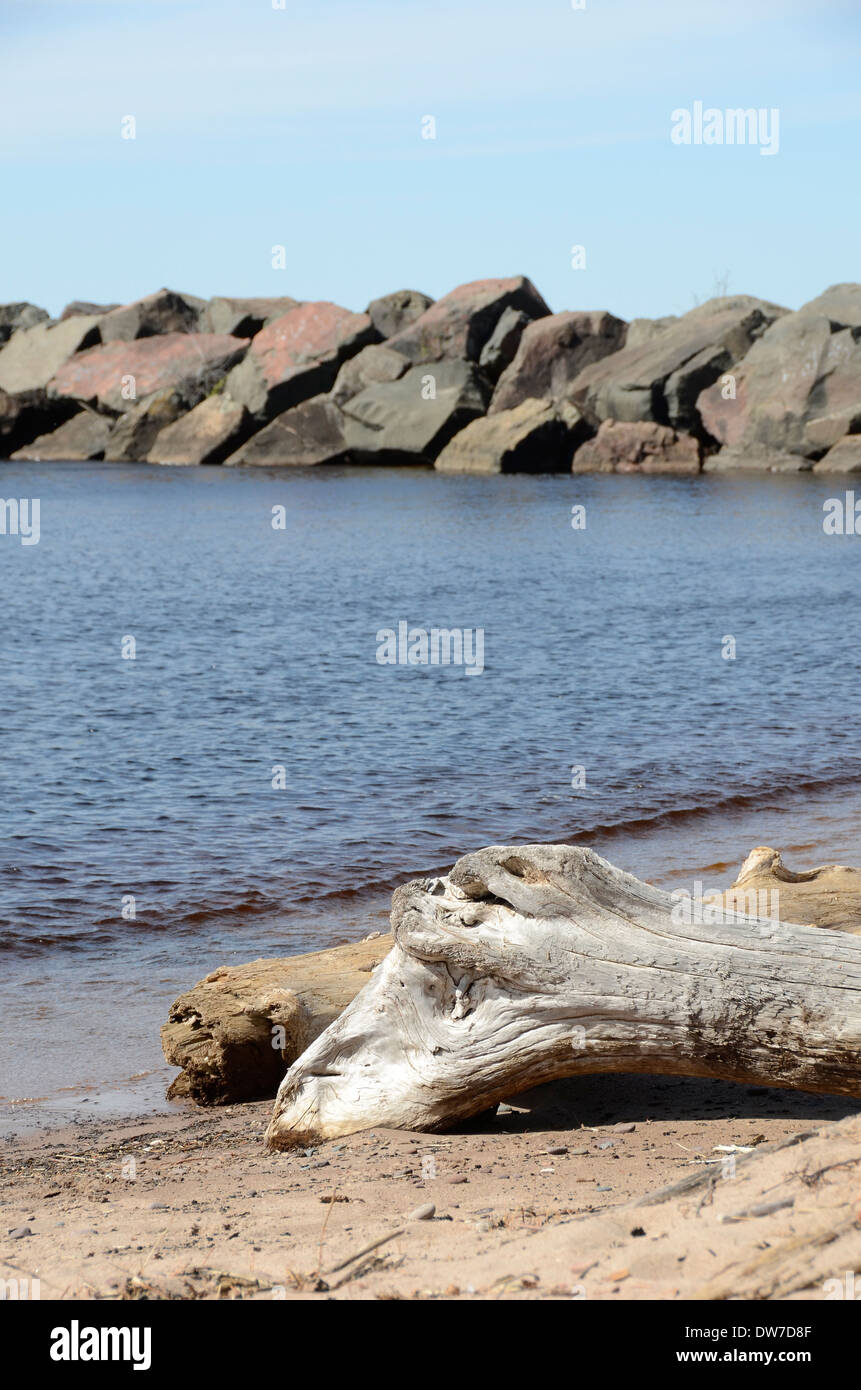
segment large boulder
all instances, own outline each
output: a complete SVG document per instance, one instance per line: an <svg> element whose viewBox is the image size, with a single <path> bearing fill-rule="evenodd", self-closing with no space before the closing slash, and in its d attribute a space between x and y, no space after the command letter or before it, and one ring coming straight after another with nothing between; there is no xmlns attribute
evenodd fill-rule
<svg viewBox="0 0 861 1390"><path fill-rule="evenodd" d="M51 398L44 389L11 394L0 389L0 458L9 458L11 454L40 436L49 434L74 414L77 408L74 402Z"/></svg>
<svg viewBox="0 0 861 1390"><path fill-rule="evenodd" d="M861 345L855 340L861 330L850 328L834 330L832 321L826 316L799 312L777 320L753 347L734 373L734 393L718 382L700 395L697 406L707 432L721 444L737 450L772 450L818 458L841 437L861 427Z"/></svg>
<svg viewBox="0 0 861 1390"><path fill-rule="evenodd" d="M409 367L409 362L404 356L382 344L375 344L364 348L341 366L331 392L331 399L340 406L357 395L368 386L397 379L405 374Z"/></svg>
<svg viewBox="0 0 861 1390"><path fill-rule="evenodd" d="M347 420L329 395L319 395L281 414L251 437L245 444L225 460L226 465L245 466L309 466L349 462L350 451L345 432Z"/></svg>
<svg viewBox="0 0 861 1390"><path fill-rule="evenodd" d="M607 419L629 422L651 421L685 429L699 429L696 405L699 394L744 357L758 337L786 310L750 295L716 298L692 310L638 346L628 346L583 369L570 390L574 401L596 425Z"/></svg>
<svg viewBox="0 0 861 1390"><path fill-rule="evenodd" d="M700 446L698 440L691 435L654 422L620 422L608 420L602 423L596 436L580 446L574 456L572 471L576 473L598 472L602 473L695 474L700 471Z"/></svg>
<svg viewBox="0 0 861 1390"><path fill-rule="evenodd" d="M529 398L555 401L565 399L570 393L571 385L585 367L618 351L624 342L626 325L623 321L604 311L592 312L563 312L538 319L524 328L515 357L499 378L488 412L508 411Z"/></svg>
<svg viewBox="0 0 861 1390"><path fill-rule="evenodd" d="M253 337L264 326L300 305L301 301L286 297L262 297L240 298L214 297L209 302L205 317L207 331L241 337Z"/></svg>
<svg viewBox="0 0 861 1390"><path fill-rule="evenodd" d="M264 960L218 969L176 1000L160 1033L166 1061L183 1069L167 1091L170 1098L189 1097L201 1104L223 1104L273 1096L287 1068L354 998L392 946L392 936L376 934L372 939L298 956Z"/></svg>
<svg viewBox="0 0 861 1390"><path fill-rule="evenodd" d="M813 472L818 473L854 473L861 472L861 434L852 434L845 436L832 446L822 458L813 465Z"/></svg>
<svg viewBox="0 0 861 1390"><path fill-rule="evenodd" d="M575 406L528 398L512 409L478 418L457 433L435 460L435 468L440 472L490 474L519 472L546 473L570 470L573 449L589 430Z"/></svg>
<svg viewBox="0 0 861 1390"><path fill-rule="evenodd" d="M121 413L133 407L136 402L157 391L173 388L180 392L187 406L194 406L242 358L248 341L225 335L190 334L177 332L158 337L146 337L133 342L112 342L81 353L69 360L50 380L49 391L56 396L71 398L104 410ZM63 328L81 321L73 318ZM133 383L134 395L129 396Z"/></svg>
<svg viewBox="0 0 861 1390"><path fill-rule="evenodd" d="M70 318L78 316L91 316L100 317L122 306L115 303L101 304L85 301L72 301L64 307L58 322L63 322Z"/></svg>
<svg viewBox="0 0 861 1390"><path fill-rule="evenodd" d="M129 341L158 335L182 332L196 333L202 325L200 321L208 306L205 300L166 289L162 289L131 303L114 309L102 317L100 325L102 342Z"/></svg>
<svg viewBox="0 0 861 1390"><path fill-rule="evenodd" d="M45 310L28 302L20 302L0 305L0 345L4 344L18 330L32 327L41 322L49 322L49 315Z"/></svg>
<svg viewBox="0 0 861 1390"><path fill-rule="evenodd" d="M549 315L549 308L533 284L524 276L481 280L461 285L437 301L412 323L390 338L387 343L416 364L438 361L444 358L462 358L476 362L506 308L523 312L531 320Z"/></svg>
<svg viewBox="0 0 861 1390"><path fill-rule="evenodd" d="M148 454L148 462L156 464L187 465L220 464L240 443L248 430L248 417L244 406L236 403L220 391L204 399L188 413L159 433Z"/></svg>
<svg viewBox="0 0 861 1390"><path fill-rule="evenodd" d="M670 315L655 319L643 318L635 318L628 323L624 344L625 348L636 348L653 341L662 334L669 327L678 322L678 316Z"/></svg>
<svg viewBox="0 0 861 1390"><path fill-rule="evenodd" d="M352 454L359 461L394 463L432 463L454 435L486 410L489 387L484 377L471 363L456 360L412 367L399 379L368 386L343 406L345 438Z"/></svg>
<svg viewBox="0 0 861 1390"><path fill-rule="evenodd" d="M105 457L110 461L144 462L159 433L178 419L189 408L182 393L173 387L166 387L140 400L116 421L107 445Z"/></svg>
<svg viewBox="0 0 861 1390"><path fill-rule="evenodd" d="M366 311L376 329L383 339L391 337L413 323L434 303L433 299L421 292L410 290L400 290L375 299L368 306Z"/></svg>
<svg viewBox="0 0 861 1390"><path fill-rule="evenodd" d="M260 421L268 419L313 396L328 391L333 385L341 363L380 337L367 314L358 314L326 301L303 304L270 323L253 338L246 358L230 376L227 388L230 396Z"/></svg>
<svg viewBox="0 0 861 1390"><path fill-rule="evenodd" d="M16 332L0 351L0 389L12 393L22 393L44 388L65 362L75 354L100 342L99 329L100 319L94 316L76 316L63 323L40 322L29 328L23 328Z"/></svg>
<svg viewBox="0 0 861 1390"><path fill-rule="evenodd" d="M844 283L829 287L819 296L803 305L798 312L802 314L827 317L836 330L847 327L861 327L861 283Z"/></svg>
<svg viewBox="0 0 861 1390"><path fill-rule="evenodd" d="M14 460L51 461L76 461L100 459L104 457L111 428L111 419L94 411L84 410L79 412L52 432L41 436L10 455Z"/></svg>

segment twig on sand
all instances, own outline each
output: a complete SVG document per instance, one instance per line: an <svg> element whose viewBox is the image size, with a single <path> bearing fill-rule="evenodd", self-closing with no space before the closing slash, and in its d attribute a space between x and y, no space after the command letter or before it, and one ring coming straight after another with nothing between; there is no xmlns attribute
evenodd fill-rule
<svg viewBox="0 0 861 1390"><path fill-rule="evenodd" d="M405 1233L404 1227L367 1245L349 1257L325 1272L327 1276L337 1273L364 1256L370 1253L389 1241Z"/></svg>

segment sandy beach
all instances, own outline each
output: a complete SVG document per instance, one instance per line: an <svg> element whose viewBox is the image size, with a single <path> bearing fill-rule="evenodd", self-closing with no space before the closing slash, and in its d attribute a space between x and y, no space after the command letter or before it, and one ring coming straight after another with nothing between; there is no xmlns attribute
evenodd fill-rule
<svg viewBox="0 0 861 1390"><path fill-rule="evenodd" d="M42 1299L686 1299L695 1295L746 1298L769 1273L744 1272L767 1251L801 1248L788 1269L783 1258L769 1297L822 1300L828 1281L861 1267L861 1115L856 1101L660 1076L598 1076L550 1084L452 1133L418 1134L379 1129L293 1153L269 1153L263 1139L272 1104L263 1102L206 1110L185 1106L169 1117L76 1127L5 1143L0 1161L0 1278L39 1278ZM638 1203L683 1180L698 1186L653 1206ZM727 1222L723 1218L777 1200L776 1210ZM436 1209L429 1220L410 1218L429 1203ZM777 1147L798 1134L804 1142ZM731 1145L738 1149L733 1177Z"/></svg>

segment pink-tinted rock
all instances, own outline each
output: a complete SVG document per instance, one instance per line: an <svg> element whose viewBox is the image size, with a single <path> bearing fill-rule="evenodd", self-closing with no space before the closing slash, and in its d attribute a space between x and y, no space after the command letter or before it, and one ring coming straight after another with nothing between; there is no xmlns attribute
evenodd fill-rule
<svg viewBox="0 0 861 1390"><path fill-rule="evenodd" d="M843 283L831 286L814 299L801 306L798 312L802 314L827 317L836 330L847 327L861 327L861 283Z"/></svg>
<svg viewBox="0 0 861 1390"><path fill-rule="evenodd" d="M694 474L700 472L700 447L698 441L690 435L653 422L621 422L609 420L602 423L596 436L582 444L575 454L572 469L576 473L598 472Z"/></svg>
<svg viewBox="0 0 861 1390"><path fill-rule="evenodd" d="M148 463L183 465L219 464L240 444L246 430L247 413L244 407L234 402L223 393L216 393L202 401L188 413L159 433L148 455Z"/></svg>
<svg viewBox="0 0 861 1390"><path fill-rule="evenodd" d="M162 289L139 300L112 310L100 320L101 342L130 341L146 337L178 332L196 332L200 326L200 319L207 307L206 301L193 296L181 294L167 289Z"/></svg>
<svg viewBox="0 0 861 1390"><path fill-rule="evenodd" d="M341 364L365 346L380 338L367 314L356 314L332 303L323 301L303 304L270 323L254 337L245 360L231 375L227 387L230 397L243 405L258 419L270 418L315 395L328 391L334 382Z"/></svg>
<svg viewBox="0 0 861 1390"><path fill-rule="evenodd" d="M511 409L527 399L562 400L569 394L572 383L586 366L618 351L625 340L625 322L604 311L590 312L565 312L538 319L524 328L515 357L500 377L489 408L489 414Z"/></svg>
<svg viewBox="0 0 861 1390"><path fill-rule="evenodd" d="M463 284L438 300L413 323L388 339L388 344L417 364L448 358L462 358L477 362L485 345L493 332L503 312L509 307L524 312L531 320L549 315L549 308L533 284L524 276L481 280Z"/></svg>
<svg viewBox="0 0 861 1390"><path fill-rule="evenodd" d="M835 329L830 317L799 312L777 320L754 346L732 374L732 382L718 382L700 395L697 404L705 428L720 444L739 451L771 450L816 458L846 434L861 428L861 345L855 339L856 328Z"/></svg>
<svg viewBox="0 0 861 1390"><path fill-rule="evenodd" d="M179 390L189 407L201 400L245 353L247 341L224 335L170 333L159 337L148 337L132 342L114 342L77 354L56 373L49 385L49 391L56 396L71 398L112 411L123 412L150 394L168 388Z"/></svg>
<svg viewBox="0 0 861 1390"><path fill-rule="evenodd" d="M103 458L111 427L111 419L88 410L79 412L52 432L38 437L31 443L16 451L11 457L17 460L51 461L79 461Z"/></svg>

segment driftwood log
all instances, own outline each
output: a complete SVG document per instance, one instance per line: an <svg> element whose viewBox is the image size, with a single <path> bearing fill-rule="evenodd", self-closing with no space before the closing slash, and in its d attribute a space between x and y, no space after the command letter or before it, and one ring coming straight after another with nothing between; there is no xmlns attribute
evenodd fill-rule
<svg viewBox="0 0 861 1390"><path fill-rule="evenodd" d="M378 1126L440 1130L543 1081L578 1074L617 1071L708 1077L861 1097L861 938L835 931L745 915L719 907L702 914L681 909L677 898L620 871L588 849L559 845L487 848L460 859L447 877L413 882L395 891L392 912L394 947L350 1006L290 1068L279 1089L267 1140L278 1149Z"/></svg>
<svg viewBox="0 0 861 1390"><path fill-rule="evenodd" d="M176 1000L160 1033L166 1061L182 1069L166 1091L169 1099L189 1098L200 1104L217 1105L273 1097L288 1065L337 1017L362 988L374 967L389 951L393 938L379 933L367 940L295 956L260 960L217 969Z"/></svg>

